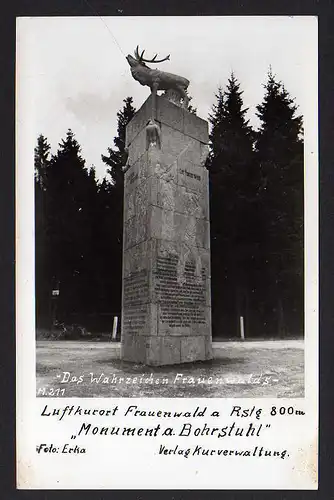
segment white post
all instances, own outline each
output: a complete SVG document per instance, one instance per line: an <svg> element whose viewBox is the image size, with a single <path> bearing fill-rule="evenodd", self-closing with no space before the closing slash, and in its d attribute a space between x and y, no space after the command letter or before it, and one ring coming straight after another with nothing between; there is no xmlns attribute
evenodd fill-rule
<svg viewBox="0 0 334 500"><path fill-rule="evenodd" d="M244 332L244 320L243 316L240 316L240 331L241 339L243 340L245 339Z"/></svg>
<svg viewBox="0 0 334 500"><path fill-rule="evenodd" d="M118 317L116 316L114 316L113 325L112 339L115 339L117 334Z"/></svg>

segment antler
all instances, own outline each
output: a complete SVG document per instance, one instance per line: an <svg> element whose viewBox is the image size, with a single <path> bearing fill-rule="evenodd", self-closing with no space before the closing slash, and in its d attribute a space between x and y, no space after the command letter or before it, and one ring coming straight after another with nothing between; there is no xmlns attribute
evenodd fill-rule
<svg viewBox="0 0 334 500"><path fill-rule="evenodd" d="M144 49L140 55L139 52L139 47L138 45L134 53L136 58L139 62L158 63L163 62L167 60L170 60L170 55L169 55L162 59L158 60L156 59L157 57L157 53L151 60L147 59L143 59L145 58L143 56L145 51Z"/></svg>

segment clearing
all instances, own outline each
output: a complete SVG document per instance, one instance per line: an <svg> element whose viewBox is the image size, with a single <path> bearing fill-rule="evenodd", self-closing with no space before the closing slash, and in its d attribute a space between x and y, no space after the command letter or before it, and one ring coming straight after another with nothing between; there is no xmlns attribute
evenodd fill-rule
<svg viewBox="0 0 334 500"><path fill-rule="evenodd" d="M66 389L58 394L65 397L182 397L234 398L279 397L289 398L304 396L304 340L237 341L213 342L214 359L211 361L159 367L149 367L119 360L120 344L116 342L40 340L36 344L37 373L37 395L42 396L58 395L51 390Z"/></svg>

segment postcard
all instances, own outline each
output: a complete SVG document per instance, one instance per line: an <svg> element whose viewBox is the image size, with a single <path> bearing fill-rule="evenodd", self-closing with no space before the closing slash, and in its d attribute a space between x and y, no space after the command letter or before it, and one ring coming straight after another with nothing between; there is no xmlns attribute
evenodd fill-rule
<svg viewBox="0 0 334 500"><path fill-rule="evenodd" d="M22 489L318 489L318 187L317 18L309 16L169 17L92 17L17 17L16 100L16 155L17 488Z"/></svg>

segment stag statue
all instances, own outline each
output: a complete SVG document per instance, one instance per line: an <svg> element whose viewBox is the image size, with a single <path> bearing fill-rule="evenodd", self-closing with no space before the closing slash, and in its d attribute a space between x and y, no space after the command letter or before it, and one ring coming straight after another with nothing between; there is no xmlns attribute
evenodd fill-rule
<svg viewBox="0 0 334 500"><path fill-rule="evenodd" d="M157 54L150 60L144 58L144 49L140 55L138 45L134 53L135 57L128 55L126 58L131 68L131 72L134 79L138 81L141 85L150 87L153 99L152 106L152 118L155 119L156 100L157 90L165 90L167 95L170 92L179 95L179 101L183 100L182 105L186 109L189 102L189 98L187 94L187 89L190 82L186 78L170 73L161 71L157 69L152 69L147 66L146 63L160 63L170 59L170 55L162 59L157 60Z"/></svg>

